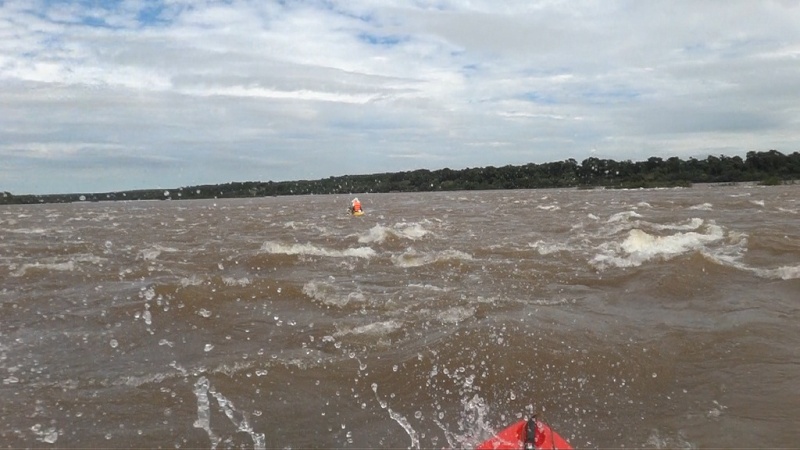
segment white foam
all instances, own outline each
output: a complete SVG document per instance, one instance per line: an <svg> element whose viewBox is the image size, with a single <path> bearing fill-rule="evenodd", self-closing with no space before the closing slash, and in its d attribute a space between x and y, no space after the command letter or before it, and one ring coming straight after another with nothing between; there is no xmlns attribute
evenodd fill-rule
<svg viewBox="0 0 800 450"><path fill-rule="evenodd" d="M697 446L686 439L682 432L680 432L674 437L661 435L658 430L652 430L650 435L643 446L658 449L670 449L674 448L691 449L697 448Z"/></svg>
<svg viewBox="0 0 800 450"><path fill-rule="evenodd" d="M358 242L363 244L372 243L382 243L388 238L396 234L391 229L387 227L379 225L375 225L370 229L363 235L358 238Z"/></svg>
<svg viewBox="0 0 800 450"><path fill-rule="evenodd" d="M696 230L700 228L704 223L703 219L697 218L690 218L686 223L670 224L650 224L651 227L656 230Z"/></svg>
<svg viewBox="0 0 800 450"><path fill-rule="evenodd" d="M390 334L397 331L402 328L403 324L400 322L393 320L387 320L389 321L376 322L352 328L340 330L333 334L334 337L341 337L347 335L360 335L383 336Z"/></svg>
<svg viewBox="0 0 800 450"><path fill-rule="evenodd" d="M447 292L448 290L447 288L443 288L429 284L408 283L408 287L413 288L417 288L421 289L434 291L439 292Z"/></svg>
<svg viewBox="0 0 800 450"><path fill-rule="evenodd" d="M42 263L37 262L24 264L15 270L15 266L10 267L14 271L9 274L15 277L23 276L30 269L45 271L73 271L75 268L75 261L72 260L64 262Z"/></svg>
<svg viewBox="0 0 800 450"><path fill-rule="evenodd" d="M468 261L473 259L471 255L465 253L457 250L452 249L434 253L419 253L413 249L410 249L401 254L392 256L392 261L396 266L405 268L418 267L442 261L453 260L459 260Z"/></svg>
<svg viewBox="0 0 800 450"><path fill-rule="evenodd" d="M36 440L50 444L52 444L56 442L59 434L55 427L48 427L46 428L39 424L38 423L31 427L31 431L37 436Z"/></svg>
<svg viewBox="0 0 800 450"><path fill-rule="evenodd" d="M637 219L642 217L641 215L633 211L627 211L623 212L617 213L611 216L607 221L607 223L621 222L628 221L632 218L637 218Z"/></svg>
<svg viewBox="0 0 800 450"><path fill-rule="evenodd" d="M327 306L344 307L352 303L365 303L366 299L362 292L349 292L345 295L339 293L334 285L324 282L316 282L312 281L307 283L302 287L302 292L309 297Z"/></svg>
<svg viewBox="0 0 800 450"><path fill-rule="evenodd" d="M204 281L204 279L197 276L197 275L193 274L191 277L183 278L181 278L179 282L180 282L181 287L196 286L197 286L201 285Z"/></svg>
<svg viewBox="0 0 800 450"><path fill-rule="evenodd" d="M704 204L700 204L692 206L687 209L691 210L698 210L709 211L713 209L713 205L709 203L702 203Z"/></svg>
<svg viewBox="0 0 800 450"><path fill-rule="evenodd" d="M544 256L559 252L565 251L569 251L570 247L563 243L547 243L541 240L537 240L537 241L533 243L529 243L528 246L538 251L539 254Z"/></svg>
<svg viewBox="0 0 800 450"><path fill-rule="evenodd" d="M48 233L48 230L43 228L22 228L18 229L5 229L2 231L6 232L18 234L35 235L44 234ZM10 220L8 224L12 224Z"/></svg>
<svg viewBox="0 0 800 450"><path fill-rule="evenodd" d="M425 230L421 224L417 223L399 223L395 225L395 229L399 232L401 236L414 240L418 239L430 233L426 230Z"/></svg>
<svg viewBox="0 0 800 450"><path fill-rule="evenodd" d="M244 287L252 283L249 278L245 277L238 279L231 277L223 277L222 279L223 283L227 286L237 286Z"/></svg>
<svg viewBox="0 0 800 450"><path fill-rule="evenodd" d="M456 324L463 321L468 319L474 316L477 310L473 307L453 307L438 314L438 317L443 323Z"/></svg>
<svg viewBox="0 0 800 450"><path fill-rule="evenodd" d="M159 245L156 245L143 249L138 253L137 259L141 259L147 261L151 261L156 260L160 256L162 252L173 253L178 252L178 250L174 248L161 246Z"/></svg>
<svg viewBox="0 0 800 450"><path fill-rule="evenodd" d="M419 223L403 223L398 223L391 227L380 225L376 225L366 232L366 234L359 237L358 240L361 243L382 243L391 238L398 238L412 240L416 240L421 238L430 233Z"/></svg>
<svg viewBox="0 0 800 450"><path fill-rule="evenodd" d="M707 245L720 241L724 238L724 233L721 227L712 224L705 226L705 233L694 232L676 233L672 235L660 236L653 235L639 229L630 230L625 240L620 243L611 242L601 245L600 249L602 253L595 256L590 263L601 270L609 266L622 267L632 267L639 266L643 263L657 258L668 260L683 254L704 249Z"/></svg>
<svg viewBox="0 0 800 450"><path fill-rule="evenodd" d="M770 277L773 278L779 278L785 280L796 279L800 279L800 265L795 266L783 266L776 269L763 271Z"/></svg>
<svg viewBox="0 0 800 450"><path fill-rule="evenodd" d="M339 258L344 257L371 258L377 254L372 248L368 247L349 248L344 250L338 250L328 249L311 244L294 244L288 245L272 241L268 241L262 245L261 250L273 254L299 255L314 256L336 257Z"/></svg>
<svg viewBox="0 0 800 450"><path fill-rule="evenodd" d="M721 265L752 273L761 278L773 280L779 279L784 280L800 279L800 265L792 266L785 266L769 269L751 267L739 261L738 258L727 255L713 254L706 254L705 256L714 262Z"/></svg>

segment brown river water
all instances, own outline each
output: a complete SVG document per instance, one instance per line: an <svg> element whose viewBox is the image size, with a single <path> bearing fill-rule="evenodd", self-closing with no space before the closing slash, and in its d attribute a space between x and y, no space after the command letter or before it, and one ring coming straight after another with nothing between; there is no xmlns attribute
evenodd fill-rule
<svg viewBox="0 0 800 450"><path fill-rule="evenodd" d="M340 195L190 201L114 202L0 207L0 443L1 447L84 448L421 448L471 448L500 428L534 411L577 448L799 448L800 440L800 186L703 185L685 189L643 190L531 190L359 195L367 215L352 218L346 213L351 197Z"/></svg>

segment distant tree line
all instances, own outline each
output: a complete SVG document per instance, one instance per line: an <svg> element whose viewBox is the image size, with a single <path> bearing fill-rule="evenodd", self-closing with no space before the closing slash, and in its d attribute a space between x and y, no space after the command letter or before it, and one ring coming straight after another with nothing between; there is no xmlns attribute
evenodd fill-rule
<svg viewBox="0 0 800 450"><path fill-rule="evenodd" d="M686 161L673 157L666 159L652 157L644 161L619 161L590 157L579 163L573 159L557 162L516 166L473 168L454 170L447 168L432 171L424 169L404 172L338 176L324 179L274 182L236 182L214 185L202 185L172 189L153 189L87 194L16 195L7 192L1 193L0 204L20 204L89 201L230 198L294 195L443 191L472 190L557 188L574 187L587 189L596 187L617 188L688 187L695 183L730 183L755 181L764 184L781 184L800 179L800 152L785 155L775 149L764 152L747 152L746 158L709 155L705 160L690 158Z"/></svg>

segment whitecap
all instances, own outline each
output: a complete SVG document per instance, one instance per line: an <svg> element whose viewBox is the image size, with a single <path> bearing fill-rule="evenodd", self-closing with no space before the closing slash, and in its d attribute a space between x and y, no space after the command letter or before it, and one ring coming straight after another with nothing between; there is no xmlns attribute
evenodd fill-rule
<svg viewBox="0 0 800 450"><path fill-rule="evenodd" d="M474 316L477 310L473 307L453 307L439 313L437 318L443 322L443 323L456 324L468 319Z"/></svg>
<svg viewBox="0 0 800 450"><path fill-rule="evenodd" d="M48 230L43 228L21 228L19 229L4 229L4 231L17 234L29 234L27 235L36 234L44 234L48 233Z"/></svg>
<svg viewBox="0 0 800 450"><path fill-rule="evenodd" d="M529 243L528 246L538 251L539 254L544 256L559 252L565 251L569 251L571 249L566 244L560 243L547 243L541 240L537 240L537 241L533 243Z"/></svg>
<svg viewBox="0 0 800 450"><path fill-rule="evenodd" d="M32 269L36 270L53 271L73 271L75 268L75 261L71 260L70 261L54 263L41 263L37 262L24 264L9 275L16 277L23 276L27 271Z"/></svg>
<svg viewBox="0 0 800 450"><path fill-rule="evenodd" d="M651 227L656 230L678 230L682 231L687 230L696 230L700 228L704 223L703 219L697 218L692 218L684 223L670 224L651 224Z"/></svg>
<svg viewBox="0 0 800 450"><path fill-rule="evenodd" d="M147 261L151 261L156 260L160 256L162 252L174 253L178 251L177 249L158 245L155 245L141 250L140 251L136 259L141 259Z"/></svg>
<svg viewBox="0 0 800 450"><path fill-rule="evenodd" d="M185 278L181 278L179 281L181 287L196 286L197 286L201 285L204 281L204 279L193 274L191 277Z"/></svg>
<svg viewBox="0 0 800 450"><path fill-rule="evenodd" d="M439 292L447 292L448 290L447 288L443 288L429 284L410 283L409 282L408 287L413 288L417 288L421 289L434 291Z"/></svg>
<svg viewBox="0 0 800 450"><path fill-rule="evenodd" d="M614 242L609 242L600 246L601 253L595 256L590 262L595 267L602 270L608 266L622 267L634 267L639 266L643 263L658 258L668 260L691 251L702 250L709 244L721 241L724 237L724 233L721 227L712 224L705 227L706 233L693 232L677 233L673 235L661 236L653 235L639 229L630 230L625 240L620 243Z"/></svg>
<svg viewBox="0 0 800 450"><path fill-rule="evenodd" d="M452 249L434 253L419 253L413 249L410 249L399 255L393 255L391 259L396 266L405 268L418 267L442 261L453 260L459 260L468 261L473 259L472 256L464 252Z"/></svg>
<svg viewBox="0 0 800 450"><path fill-rule="evenodd" d="M222 279L223 283L227 286L238 286L243 287L247 286L252 283L249 278L245 277L238 279L231 277L223 277Z"/></svg>
<svg viewBox="0 0 800 450"><path fill-rule="evenodd" d="M353 303L365 303L366 299L363 293L357 291L344 294L339 293L334 285L324 282L318 282L310 281L305 284L302 289L303 293L312 299L319 302L324 305L341 308Z"/></svg>
<svg viewBox="0 0 800 450"><path fill-rule="evenodd" d="M397 331L402 328L403 324L400 322L393 320L389 320L387 321L377 322L346 329L339 330L332 335L335 337L341 337L347 335L363 335L384 336Z"/></svg>
<svg viewBox="0 0 800 450"><path fill-rule="evenodd" d="M349 248L344 250L336 250L323 248L312 244L294 244L288 245L272 241L268 241L262 245L261 250L273 254L299 255L314 256L339 257L345 257L370 258L376 254L372 248L368 247Z"/></svg>
<svg viewBox="0 0 800 450"><path fill-rule="evenodd" d="M610 217L607 221L607 223L610 223L623 221L627 221L632 218L641 218L641 215L633 211L627 211L623 212L617 213Z"/></svg>
<svg viewBox="0 0 800 450"><path fill-rule="evenodd" d="M365 244L368 243L383 243L387 239L393 236L397 236L397 234L391 229L387 227L379 225L375 225L367 231L365 235L360 236L358 239L359 243Z"/></svg>
<svg viewBox="0 0 800 450"><path fill-rule="evenodd" d="M402 236L409 239L415 240L425 236L430 233L420 224L418 223L399 223L395 225L395 228L400 234Z"/></svg>

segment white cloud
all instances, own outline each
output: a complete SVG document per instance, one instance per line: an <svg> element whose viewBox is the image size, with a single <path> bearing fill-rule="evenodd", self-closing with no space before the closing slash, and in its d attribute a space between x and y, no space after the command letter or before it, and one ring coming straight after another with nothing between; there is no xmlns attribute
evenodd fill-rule
<svg viewBox="0 0 800 450"><path fill-rule="evenodd" d="M107 8L96 2L6 0L0 4L0 118L0 190L37 193L159 187L242 180L311 179L343 174L549 162L572 157L580 160L593 154L620 159L747 152L772 148L796 152L800 96L800 4L792 1L705 1L639 2L583 0L561 1L372 1L324 2L125 0ZM100 166L114 177L85 176ZM141 163L148 171L126 170ZM59 169L52 161L69 162Z"/></svg>

